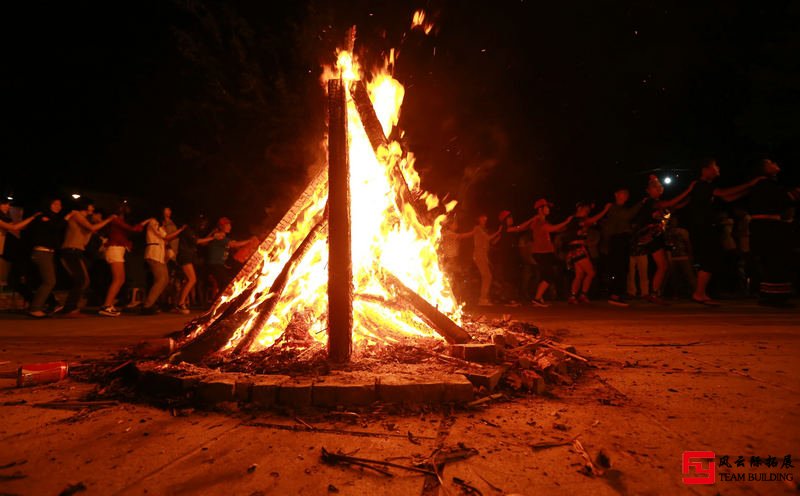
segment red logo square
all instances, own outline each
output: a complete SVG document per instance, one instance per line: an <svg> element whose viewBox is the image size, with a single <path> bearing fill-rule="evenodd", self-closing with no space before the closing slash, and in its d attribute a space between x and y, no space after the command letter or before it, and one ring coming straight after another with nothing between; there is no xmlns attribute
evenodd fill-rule
<svg viewBox="0 0 800 496"><path fill-rule="evenodd" d="M686 484L690 485L701 484L712 484L716 482L715 473L715 453L711 451L685 451L682 455L682 472L683 476L682 481ZM693 468L694 476L690 476L690 468Z"/></svg>

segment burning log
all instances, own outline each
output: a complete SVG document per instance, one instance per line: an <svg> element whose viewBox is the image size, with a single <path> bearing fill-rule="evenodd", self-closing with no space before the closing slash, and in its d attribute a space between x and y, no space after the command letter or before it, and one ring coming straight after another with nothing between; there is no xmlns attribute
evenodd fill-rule
<svg viewBox="0 0 800 496"><path fill-rule="evenodd" d="M471 336L462 328L428 302L422 297L402 283L397 277L392 274L387 272L385 276L388 283L398 294L398 298L407 302L424 321L433 329L451 344L463 344L471 341Z"/></svg>
<svg viewBox="0 0 800 496"><path fill-rule="evenodd" d="M295 265L303 257L318 238L328 228L327 211L322 220L312 229L292 256L283 268L270 289L274 296L262 304L262 308L258 308L258 317L245 336L239 342L234 350L234 354L238 354L248 350L275 308L280 296L288 281L288 276Z"/></svg>
<svg viewBox="0 0 800 496"><path fill-rule="evenodd" d="M283 268L271 287L270 292L275 294L262 304L266 308L259 308L259 318L238 344L236 350L238 352L247 348L253 341L271 313L286 283L291 270L313 244L317 238L327 227L327 214L309 233ZM182 362L197 363L205 356L220 349L226 345L238 328L238 324L225 326L220 325L212 327L192 341L183 346L177 353L173 354L170 360L174 363Z"/></svg>
<svg viewBox="0 0 800 496"><path fill-rule="evenodd" d="M279 233L288 231L306 209L311 205L316 193L327 181L327 169L323 167L313 175L313 178L303 192L268 235L262 241L257 249L240 270L238 274L219 295L233 295L236 283L243 277L260 273L259 267L264 262L263 253L268 252L273 246ZM244 290L216 308L192 321L186 326L187 334L200 326L227 319L243 305L248 299L256 285L248 284Z"/></svg>
<svg viewBox="0 0 800 496"><path fill-rule="evenodd" d="M353 307L352 257L351 248L350 183L347 113L345 88L341 79L328 80L328 103L329 125L328 143L330 230L329 228L328 332L328 358L335 363L343 363L349 361L352 349Z"/></svg>
<svg viewBox="0 0 800 496"><path fill-rule="evenodd" d="M359 116L371 145L376 153L381 146L388 146L389 142L384 133L383 129L367 92L366 86L362 80L357 80L350 83L350 92L359 114ZM398 170L403 178L402 172ZM405 178L403 182L405 185Z"/></svg>
<svg viewBox="0 0 800 496"><path fill-rule="evenodd" d="M388 147L389 142L384 133L383 129L367 92L366 86L361 79L350 83L350 92L367 136L376 154L381 146ZM409 188L404 175L397 162L390 164L390 173L395 178L395 182L400 185L400 195L403 201L414 208L419 219L430 222L430 216L424 206L418 201Z"/></svg>

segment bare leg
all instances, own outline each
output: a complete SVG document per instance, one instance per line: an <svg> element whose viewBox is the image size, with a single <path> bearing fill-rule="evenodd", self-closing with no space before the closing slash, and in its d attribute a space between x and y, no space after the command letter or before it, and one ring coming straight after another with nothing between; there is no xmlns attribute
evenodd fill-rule
<svg viewBox="0 0 800 496"><path fill-rule="evenodd" d="M652 285L652 294L656 295L660 295L667 271L667 258L664 250L660 249L652 254L656 267L656 271L653 278Z"/></svg>
<svg viewBox="0 0 800 496"><path fill-rule="evenodd" d="M693 294L692 298L699 301L703 301L711 299L707 296L706 290L707 286L710 281L711 277L711 273L706 271L700 270L697 275L697 282L695 290Z"/></svg>
<svg viewBox="0 0 800 496"><path fill-rule="evenodd" d="M548 282L544 280L543 280L538 284L535 298L540 301L544 298L543 297L549 286Z"/></svg>
<svg viewBox="0 0 800 496"><path fill-rule="evenodd" d="M649 288L648 265L648 259L647 255L640 255L636 257L636 261L637 269L639 273L639 277L641 296L645 297L649 295Z"/></svg>
<svg viewBox="0 0 800 496"><path fill-rule="evenodd" d="M571 286L571 295L577 295L581 287L581 284L585 276L583 264L583 260L577 262L574 267L575 273Z"/></svg>
<svg viewBox="0 0 800 496"><path fill-rule="evenodd" d="M479 301L480 304L487 304L489 301L489 293L492 281L492 276L488 259L480 258L476 258L474 261L479 271L481 279L481 283Z"/></svg>
<svg viewBox="0 0 800 496"><path fill-rule="evenodd" d="M194 287L196 283L196 276L193 265L190 263L182 266L182 269L187 279L181 290L180 297L179 295L178 305L183 305L187 303L188 296Z"/></svg>
<svg viewBox="0 0 800 496"><path fill-rule="evenodd" d="M109 263L112 276L112 280L107 291L107 294L103 306L106 307L113 306L115 300L119 292L125 281L125 266L124 262Z"/></svg>
<svg viewBox="0 0 800 496"><path fill-rule="evenodd" d="M636 278L637 260L636 256L629 256L629 264L627 278L627 292L630 297L634 297L637 295L636 284Z"/></svg>
<svg viewBox="0 0 800 496"><path fill-rule="evenodd" d="M589 293L588 292L594 279L596 272L590 259L585 259L580 262L584 265L583 269L585 274L583 281L581 290L583 294Z"/></svg>

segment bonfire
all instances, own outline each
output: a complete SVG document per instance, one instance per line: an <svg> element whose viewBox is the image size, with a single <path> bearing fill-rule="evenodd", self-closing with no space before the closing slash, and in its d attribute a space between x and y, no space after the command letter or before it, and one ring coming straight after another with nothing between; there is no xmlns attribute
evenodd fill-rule
<svg viewBox="0 0 800 496"><path fill-rule="evenodd" d="M317 165L306 188L207 313L189 324L179 350L173 356L173 362L197 363L209 355L239 357L274 349L303 351L327 349L328 360L344 364L356 353L378 346L403 342L411 338L425 338L463 344L471 339L462 326L462 309L454 296L438 255L442 224L456 202L442 203L436 196L422 189L413 154L389 137L402 135L396 126L404 96L404 87L392 76L395 55L392 51L383 65L368 72L354 53L355 27L348 34L346 46L337 52L336 65L325 68L322 84L328 96L327 163ZM415 16L414 23L429 31L428 24Z"/></svg>

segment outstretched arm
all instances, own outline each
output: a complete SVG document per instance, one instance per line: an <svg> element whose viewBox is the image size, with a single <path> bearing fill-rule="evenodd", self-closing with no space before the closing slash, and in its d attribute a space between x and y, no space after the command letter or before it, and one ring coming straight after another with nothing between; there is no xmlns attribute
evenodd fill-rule
<svg viewBox="0 0 800 496"><path fill-rule="evenodd" d="M571 215L565 219L562 223L553 225L554 224L546 224L544 229L550 232L559 232L566 228L570 221L573 219L574 215Z"/></svg>
<svg viewBox="0 0 800 496"><path fill-rule="evenodd" d="M607 214L612 205L611 203L607 203L601 212L592 217L587 218L584 222L584 226L589 226L594 224L600 220L604 216Z"/></svg>
<svg viewBox="0 0 800 496"><path fill-rule="evenodd" d="M18 231L23 229L29 225L34 219L42 214L38 211L37 213L19 222L15 223L8 223L0 220L0 228L10 231Z"/></svg>
<svg viewBox="0 0 800 496"><path fill-rule="evenodd" d="M198 245L205 245L209 243L216 238L213 236L209 236L207 237L198 239L197 242Z"/></svg>
<svg viewBox="0 0 800 496"><path fill-rule="evenodd" d="M232 248L238 248L246 245L252 242L258 238L252 237L250 238L245 240L237 241L232 241L228 244Z"/></svg>
<svg viewBox="0 0 800 496"><path fill-rule="evenodd" d="M521 232L528 229L530 225L536 217L535 215L530 218L517 226L508 227L507 231L516 233L517 232Z"/></svg>
<svg viewBox="0 0 800 496"><path fill-rule="evenodd" d="M163 237L164 240L168 242L178 237L187 227L186 225L185 225L173 232Z"/></svg>
<svg viewBox="0 0 800 496"><path fill-rule="evenodd" d="M657 208L672 208L676 205L680 203L685 199L686 199L693 189L697 181L692 181L685 191L673 198L669 200L665 200L657 202Z"/></svg>
<svg viewBox="0 0 800 496"><path fill-rule="evenodd" d="M714 188L714 195L728 202L734 201L747 194L752 187L762 180L766 179L766 176L759 176L741 185L728 188Z"/></svg>
<svg viewBox="0 0 800 496"><path fill-rule="evenodd" d="M92 232L96 232L100 230L110 223L110 222L117 216L113 215L98 223L94 224L90 223L83 215L73 211L67 217L67 219L74 217L79 225L84 228Z"/></svg>
<svg viewBox="0 0 800 496"><path fill-rule="evenodd" d="M464 239L472 237L474 234L474 229L470 231L463 233L455 233L454 235L456 239Z"/></svg>

